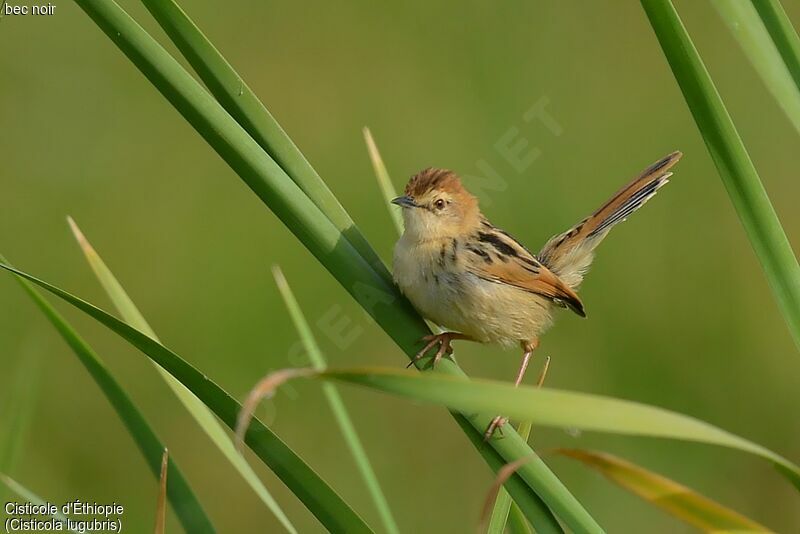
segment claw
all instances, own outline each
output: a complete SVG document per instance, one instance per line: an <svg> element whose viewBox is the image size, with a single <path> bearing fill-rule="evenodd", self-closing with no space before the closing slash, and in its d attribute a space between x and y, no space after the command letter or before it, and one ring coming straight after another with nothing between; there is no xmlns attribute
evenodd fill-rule
<svg viewBox="0 0 800 534"><path fill-rule="evenodd" d="M405 368L409 368L423 358L428 351L437 343L441 343L439 336L433 335L428 335L423 337L421 341L427 342L424 346L414 357Z"/></svg>
<svg viewBox="0 0 800 534"><path fill-rule="evenodd" d="M456 339L472 339L464 335L453 332L445 332L440 334L428 335L422 338L422 341L427 342L424 346L414 357L405 368L408 368L415 364L424 357L429 350L438 344L440 344L433 358L431 366L435 367L444 356L453 354L453 349L450 343Z"/></svg>
<svg viewBox="0 0 800 534"><path fill-rule="evenodd" d="M508 421L507 417L500 416L496 416L491 422L487 428L484 434L484 441L489 441L494 435L495 431L499 431L502 436L502 428Z"/></svg>
<svg viewBox="0 0 800 534"><path fill-rule="evenodd" d="M448 339L447 341L442 340L432 362L432 368L436 368L435 367L444 355L445 353L450 354L454 351L453 350Z"/></svg>

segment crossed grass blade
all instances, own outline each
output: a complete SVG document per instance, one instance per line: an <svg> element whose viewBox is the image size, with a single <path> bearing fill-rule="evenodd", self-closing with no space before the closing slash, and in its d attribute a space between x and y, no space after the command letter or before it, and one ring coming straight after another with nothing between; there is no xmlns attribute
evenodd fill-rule
<svg viewBox="0 0 800 534"><path fill-rule="evenodd" d="M307 507L329 531L337 533L371 533L372 531L345 501L300 458L259 420L255 418L244 440L248 446L287 486ZM231 429L235 428L237 416L242 406L219 386L184 360L151 337L89 303L56 287L5 264L0 263L0 268L10 271L48 291L95 319L134 346L178 380L203 402L218 417ZM151 464L154 473L158 473L163 446L154 442ZM176 476L171 469L169 494L176 489ZM33 292L45 305L50 306L38 293ZM199 528L189 532L205 532Z"/></svg>
<svg viewBox="0 0 800 534"><path fill-rule="evenodd" d="M99 357L71 326L39 293L24 277L17 276L19 283L73 351L110 403L137 445L154 476L158 477L160 472L161 458L164 446L145 418ZM170 476L173 481L168 496L176 515L187 532L208 533L216 532L208 516L175 462L170 459L169 466ZM0 254L0 261L7 261Z"/></svg>
<svg viewBox="0 0 800 534"><path fill-rule="evenodd" d="M291 534L296 534L297 531L281 508L250 466L236 450L232 441L209 409L183 385L160 367L154 364L159 374L182 404L214 444L282 525ZM106 293L124 320L135 328L157 341L158 337L128 294L72 218L68 216L68 223L86 259Z"/></svg>
<svg viewBox="0 0 800 534"><path fill-rule="evenodd" d="M385 530L390 534L399 534L400 531L368 456L342 398L334 384L324 384L323 392L336 421L354 460L357 468L377 509ZM325 358L299 305L280 267L274 266L273 273L277 286L307 354L313 366L317 369L324 369L327 365Z"/></svg>

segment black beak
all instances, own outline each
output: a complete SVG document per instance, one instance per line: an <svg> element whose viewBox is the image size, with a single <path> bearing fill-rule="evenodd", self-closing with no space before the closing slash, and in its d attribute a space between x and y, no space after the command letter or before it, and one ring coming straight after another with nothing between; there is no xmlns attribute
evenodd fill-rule
<svg viewBox="0 0 800 534"><path fill-rule="evenodd" d="M405 195L406 196L401 196L394 199L390 202L404 208L420 207L415 203L414 199L409 196Z"/></svg>

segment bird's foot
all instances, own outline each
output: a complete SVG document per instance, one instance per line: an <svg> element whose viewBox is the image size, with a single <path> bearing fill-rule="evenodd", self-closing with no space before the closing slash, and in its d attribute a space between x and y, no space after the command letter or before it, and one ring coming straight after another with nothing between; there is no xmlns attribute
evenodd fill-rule
<svg viewBox="0 0 800 534"><path fill-rule="evenodd" d="M407 368L415 364L424 357L431 348L438 344L439 347L433 358L431 366L433 368L446 355L450 355L454 352L450 342L456 339L472 339L467 336L454 332L445 332L440 334L430 335L423 337L421 341L425 342L424 347L418 352L407 366Z"/></svg>
<svg viewBox="0 0 800 534"><path fill-rule="evenodd" d="M491 422L484 433L484 441L489 441L493 436L496 431L500 431L502 435L502 428L508 421L507 417L500 416L496 416Z"/></svg>

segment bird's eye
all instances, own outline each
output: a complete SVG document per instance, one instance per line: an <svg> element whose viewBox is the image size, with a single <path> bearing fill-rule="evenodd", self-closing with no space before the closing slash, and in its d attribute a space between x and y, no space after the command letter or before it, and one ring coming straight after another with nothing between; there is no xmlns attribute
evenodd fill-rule
<svg viewBox="0 0 800 534"><path fill-rule="evenodd" d="M443 209L445 206L445 200L441 199L437 199L434 203L434 207L439 210Z"/></svg>

